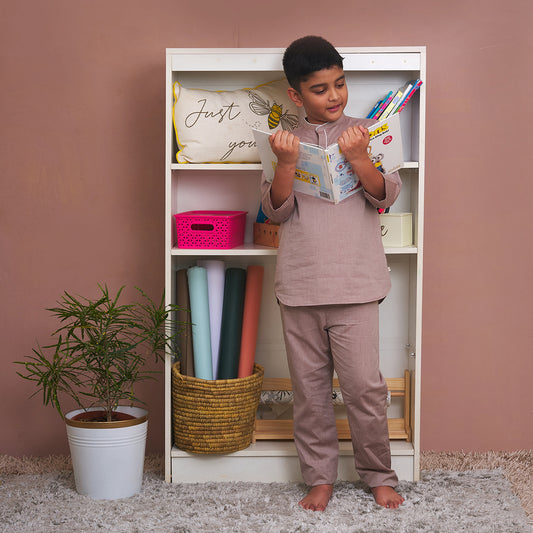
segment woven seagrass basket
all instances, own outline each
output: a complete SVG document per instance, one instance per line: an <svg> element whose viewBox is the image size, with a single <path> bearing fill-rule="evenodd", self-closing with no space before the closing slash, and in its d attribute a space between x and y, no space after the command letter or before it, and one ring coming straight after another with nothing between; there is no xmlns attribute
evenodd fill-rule
<svg viewBox="0 0 533 533"><path fill-rule="evenodd" d="M205 380L181 374L179 362L172 366L172 413L174 440L177 447L183 450L201 454L213 454L228 453L244 449L251 444L258 405L260 397L264 370L262 366L255 364L253 374L248 377L224 380Z"/></svg>

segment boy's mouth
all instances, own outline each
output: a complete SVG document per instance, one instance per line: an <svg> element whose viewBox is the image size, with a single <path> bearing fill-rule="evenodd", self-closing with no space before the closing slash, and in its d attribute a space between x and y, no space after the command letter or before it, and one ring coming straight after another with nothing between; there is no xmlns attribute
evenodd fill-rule
<svg viewBox="0 0 533 533"><path fill-rule="evenodd" d="M336 105L332 107L327 108L329 112L333 113L338 111L340 107L340 104L339 104L337 105Z"/></svg>

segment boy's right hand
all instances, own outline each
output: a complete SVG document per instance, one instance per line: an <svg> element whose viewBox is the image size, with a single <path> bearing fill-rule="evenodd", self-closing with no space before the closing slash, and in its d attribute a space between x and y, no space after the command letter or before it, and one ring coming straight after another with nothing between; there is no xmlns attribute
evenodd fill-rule
<svg viewBox="0 0 533 533"><path fill-rule="evenodd" d="M279 130L269 137L271 147L278 160L275 171L270 193L272 204L275 209L280 207L292 193L295 173L299 152L299 138L287 131L283 130Z"/></svg>
<svg viewBox="0 0 533 533"><path fill-rule="evenodd" d="M290 132L285 130L278 130L269 137L269 141L272 149L278 160L278 165L295 166L298 159L299 151L299 138L294 135Z"/></svg>

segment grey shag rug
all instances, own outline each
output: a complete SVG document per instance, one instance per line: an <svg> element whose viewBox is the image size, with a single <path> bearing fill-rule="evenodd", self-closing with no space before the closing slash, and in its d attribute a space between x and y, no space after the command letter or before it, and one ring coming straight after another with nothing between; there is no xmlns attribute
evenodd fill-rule
<svg viewBox="0 0 533 533"><path fill-rule="evenodd" d="M25 532L39 533L54 532L159 532L163 533L216 532L281 532L412 533L422 532L455 533L532 533L527 516L502 469L492 470L451 471L447 470L424 470L420 482L401 482L398 489L407 501L397 510L386 510L375 504L371 494L359 483L338 482L327 510L322 513L302 510L297 503L307 491L304 485L295 483L214 483L182 485L165 483L159 470L146 471L141 493L128 499L109 501L94 501L75 492L72 470L66 469L36 473L13 473L0 476L0 531L12 533Z"/></svg>

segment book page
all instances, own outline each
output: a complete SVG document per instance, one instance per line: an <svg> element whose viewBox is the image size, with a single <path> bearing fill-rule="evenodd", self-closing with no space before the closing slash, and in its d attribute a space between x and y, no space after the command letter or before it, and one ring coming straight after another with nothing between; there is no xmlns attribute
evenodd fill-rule
<svg viewBox="0 0 533 533"><path fill-rule="evenodd" d="M335 190L337 201L341 201L362 189L361 183L352 168L350 164L346 159L339 148L338 143L327 147L326 153L328 160L329 171L332 178L332 186Z"/></svg>
<svg viewBox="0 0 533 533"><path fill-rule="evenodd" d="M330 177L328 173L327 160L324 149L311 144L301 142L295 177L294 190L332 201L334 200L334 196L331 186Z"/></svg>

